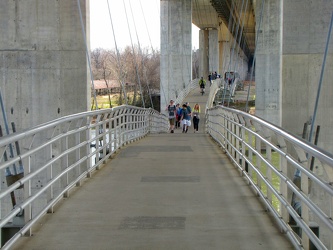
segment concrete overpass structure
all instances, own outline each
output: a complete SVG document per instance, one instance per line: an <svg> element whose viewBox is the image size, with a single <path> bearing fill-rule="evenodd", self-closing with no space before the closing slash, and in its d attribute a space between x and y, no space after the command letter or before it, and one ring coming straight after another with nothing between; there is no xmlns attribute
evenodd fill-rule
<svg viewBox="0 0 333 250"><path fill-rule="evenodd" d="M169 100L177 96L175 85L186 84L191 78L191 21L200 28L200 74L206 78L210 71L217 71L222 74L226 71L238 71L243 79L248 79L251 72L252 61L255 56L256 115L301 136L306 122L309 131L313 116L326 44L333 5L333 1L317 1L243 0L176 0L172 1L161 1L161 56L161 85ZM329 115L332 111L333 101L331 94L333 90L329 80L333 78L332 63L332 50L329 50L329 55L325 66L323 86L320 97L315 125L321 125L319 145L329 151L333 153L333 133L331 127L332 121ZM162 100L161 107L166 105Z"/></svg>
<svg viewBox="0 0 333 250"><path fill-rule="evenodd" d="M333 3L329 1L314 1L250 0L171 0L165 1L161 0L161 96L161 107L165 107L169 99L177 97L178 91L192 79L191 22L200 27L200 74L206 78L210 71L216 71L221 74L230 70L237 70L243 79L247 79L252 69L252 59L256 57L254 73L256 86L256 115L301 136L305 122L311 124L320 76ZM0 20L3 34L0 39L0 64L1 80L0 85L9 121L15 122L18 131L65 115L88 110L90 106L90 79L78 7L79 2L85 30L89 35L89 1L70 1L63 2L47 0L29 2L1 1ZM330 50L324 73L324 82L318 107L318 114L315 123L321 126L321 135L318 144L333 153L333 135L330 114L333 107L331 95L333 88L329 81L332 77L332 59Z"/></svg>
<svg viewBox="0 0 333 250"><path fill-rule="evenodd" d="M255 71L256 89L256 115L297 135L301 135L305 122L309 125L313 112L333 5L333 1L286 1L278 0L246 1L170 0L161 2L162 33L161 56L161 89L166 96L166 100L177 97L177 89L191 80L191 22L201 28L200 34L201 74L206 76L210 70L222 72L236 69L244 79L251 68L251 60L256 57ZM81 29L80 14L82 14L85 31L89 35L89 1L55 1L51 0L13 1L6 0L0 2L0 24L4 33L0 37L0 84L9 121L15 122L18 131L70 114L78 113L89 109L90 89L85 47ZM318 146L333 153L333 134L331 130L333 102L331 98L333 87L328 81L333 78L331 51L327 59L316 125L321 125L321 133ZM332 175L330 170L316 163L314 170L316 174L324 179L330 179ZM318 201L329 205L330 201L318 196ZM241 36L240 29L242 22L244 29ZM54 154L58 153L58 148L54 148ZM80 3L81 13L77 10Z"/></svg>

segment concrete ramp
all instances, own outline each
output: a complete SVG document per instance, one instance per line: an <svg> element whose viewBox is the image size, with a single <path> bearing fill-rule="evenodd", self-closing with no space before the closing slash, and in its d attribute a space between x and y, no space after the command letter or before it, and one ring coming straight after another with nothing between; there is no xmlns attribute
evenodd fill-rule
<svg viewBox="0 0 333 250"><path fill-rule="evenodd" d="M82 185L71 193L69 197L56 208L54 214L48 214L34 231L32 237L24 237L13 249L158 249L164 250L177 249L229 249L294 249L286 238L279 230L256 196L222 151L204 131L204 114L202 113L198 132L194 134L193 127L183 134L179 128L174 133L151 135L122 149L119 154ZM187 99L192 107L199 102L203 113L208 92L203 97L196 88Z"/></svg>

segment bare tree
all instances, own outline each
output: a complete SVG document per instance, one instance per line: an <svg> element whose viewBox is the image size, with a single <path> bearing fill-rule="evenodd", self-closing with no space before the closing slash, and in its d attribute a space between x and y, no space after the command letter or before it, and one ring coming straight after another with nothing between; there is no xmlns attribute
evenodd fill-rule
<svg viewBox="0 0 333 250"><path fill-rule="evenodd" d="M141 106L144 102L146 107L153 107L159 110L159 99L152 104L152 95L157 95L159 93L160 85L160 53L155 53L151 54L147 48L140 51L136 46L134 53L130 47L126 47L123 51L119 52L119 59L115 50L95 49L91 54L94 79L103 79L108 87L111 80L118 80L121 84L119 100L118 101L118 106L123 103L123 87L126 93L131 92L133 98L127 103L137 106ZM110 94L109 99L111 106L111 96Z"/></svg>

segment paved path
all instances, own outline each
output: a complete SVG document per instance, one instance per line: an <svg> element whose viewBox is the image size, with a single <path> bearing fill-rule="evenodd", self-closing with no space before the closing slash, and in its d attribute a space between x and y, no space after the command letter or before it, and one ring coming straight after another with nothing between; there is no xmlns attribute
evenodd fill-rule
<svg viewBox="0 0 333 250"><path fill-rule="evenodd" d="M48 214L35 231L31 238L23 238L15 249L33 249L37 250L54 249L113 249L168 250L247 249L259 250L294 249L283 234L281 234L255 195L230 162L226 156L204 131L202 118L199 133L193 133L193 127L186 134L177 129L174 133L150 135L143 139L127 146L112 160L96 173L57 207L54 214ZM200 95L199 90L194 90L188 99L192 107L197 101L204 111L205 96Z"/></svg>

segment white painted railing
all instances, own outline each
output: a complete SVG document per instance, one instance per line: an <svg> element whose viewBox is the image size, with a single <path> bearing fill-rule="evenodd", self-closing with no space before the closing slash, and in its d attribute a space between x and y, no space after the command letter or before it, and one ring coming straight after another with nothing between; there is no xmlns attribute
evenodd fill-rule
<svg viewBox="0 0 333 250"><path fill-rule="evenodd" d="M333 207L333 156L308 142L292 135L284 130L254 116L234 109L217 106L206 110L206 120L207 131L212 137L223 149L250 185L261 198L267 208L276 219L283 232L287 234L296 249L319 249L333 249L333 223L332 219ZM243 212L246 213L246 207Z"/></svg>
<svg viewBox="0 0 333 250"><path fill-rule="evenodd" d="M169 128L169 122L167 117L151 109L144 109L131 106L121 106L115 108L81 113L61 118L41 125L29 130L0 138L0 168L2 175L2 187L0 193L1 216L0 225L3 237L2 242L7 241L2 249L8 249L17 239L25 234L30 235L32 226L47 212L52 212L56 203L69 193L70 189L81 184L84 179L90 177L92 171L96 170L110 158L118 150L123 146L145 136L149 133L156 133L167 132ZM13 230L18 233L10 235ZM10 151L18 152L13 155ZM23 166L24 172L20 172ZM8 176L4 176L5 171Z"/></svg>
<svg viewBox="0 0 333 250"><path fill-rule="evenodd" d="M199 85L199 79L195 79L191 81L185 86L186 87L177 90L176 93L177 98L176 98L175 102L177 105L177 103L181 104L185 101L184 100L191 90L192 90L198 87Z"/></svg>

